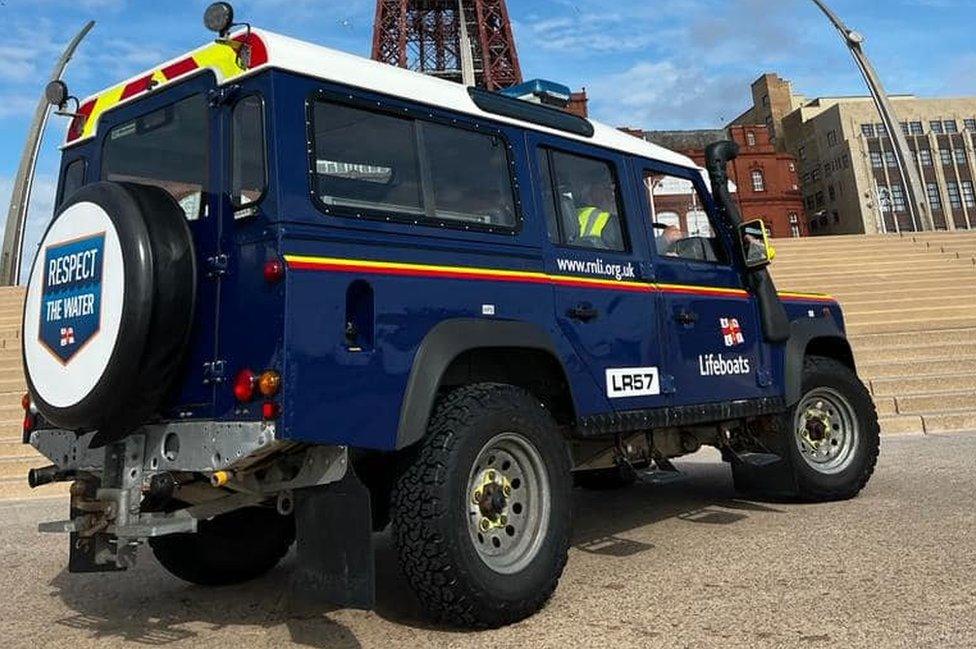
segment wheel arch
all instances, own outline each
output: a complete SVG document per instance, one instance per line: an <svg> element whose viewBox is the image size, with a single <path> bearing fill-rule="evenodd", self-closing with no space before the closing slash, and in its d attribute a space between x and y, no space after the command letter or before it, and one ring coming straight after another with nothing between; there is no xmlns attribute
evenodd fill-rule
<svg viewBox="0 0 976 649"><path fill-rule="evenodd" d="M831 358L843 364L856 373L856 364L852 348L845 335L833 320L827 319L794 320L791 324L791 335L786 347L785 370L785 396L787 405L792 405L799 401L801 394L801 388L804 360L808 356L813 355Z"/></svg>
<svg viewBox="0 0 976 649"><path fill-rule="evenodd" d="M444 387L475 382L504 382L525 388L543 400L559 423L575 422L575 407L567 374L550 336L538 326L523 322L468 319L454 319L439 323L425 336L415 356L400 411L396 447L400 449L410 446L423 438L438 395ZM518 371L514 371L517 361Z"/></svg>

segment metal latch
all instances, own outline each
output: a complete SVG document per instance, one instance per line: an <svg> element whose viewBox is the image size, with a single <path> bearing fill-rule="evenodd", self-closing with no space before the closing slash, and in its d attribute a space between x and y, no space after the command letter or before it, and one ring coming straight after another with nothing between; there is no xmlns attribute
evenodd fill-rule
<svg viewBox="0 0 976 649"><path fill-rule="evenodd" d="M203 381L204 385L217 384L223 383L226 377L226 361L222 360L215 360L215 361L203 363L203 373L204 377Z"/></svg>
<svg viewBox="0 0 976 649"><path fill-rule="evenodd" d="M214 256L208 257L207 261L209 269L208 273L208 277L221 277L227 274L229 263L229 257L225 254L220 254Z"/></svg>

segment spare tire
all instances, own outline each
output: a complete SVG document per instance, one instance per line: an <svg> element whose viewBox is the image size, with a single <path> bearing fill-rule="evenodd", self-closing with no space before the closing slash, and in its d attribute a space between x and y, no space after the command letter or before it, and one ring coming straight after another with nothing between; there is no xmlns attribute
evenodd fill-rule
<svg viewBox="0 0 976 649"><path fill-rule="evenodd" d="M101 444L120 439L153 417L171 387L184 357L192 325L196 285L196 265L193 242L183 211L167 192L157 187L125 183L99 182L80 188L59 210L42 239L28 283L23 322L23 358L29 391L42 417L53 425L70 430L98 430Z"/></svg>

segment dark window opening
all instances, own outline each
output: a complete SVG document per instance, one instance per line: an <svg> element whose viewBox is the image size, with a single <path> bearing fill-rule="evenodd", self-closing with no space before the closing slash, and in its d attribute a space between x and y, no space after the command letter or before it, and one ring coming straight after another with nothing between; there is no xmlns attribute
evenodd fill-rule
<svg viewBox="0 0 976 649"><path fill-rule="evenodd" d="M108 132L103 144L101 177L105 180L135 183L161 187L179 203L189 221L199 218L203 211L208 164L208 113L206 99L201 95L195 95L171 105L115 127Z"/></svg>
<svg viewBox="0 0 976 649"><path fill-rule="evenodd" d="M264 104L259 96L253 95L241 99L234 107L232 117L231 174L231 197L235 207L246 207L260 201L266 191L267 173L266 140L264 122Z"/></svg>
<svg viewBox="0 0 976 649"><path fill-rule="evenodd" d="M553 243L575 247L623 252L629 249L625 234L619 188L614 170L609 162L551 150L543 149L541 153L544 177L543 182L543 194L550 239Z"/></svg>
<svg viewBox="0 0 976 649"><path fill-rule="evenodd" d="M415 221L430 220L458 226L474 225L512 229L516 226L516 211L507 148L501 137L442 125L372 112L344 105L320 101L314 107L315 196L328 208L339 208L341 213L385 218L393 215Z"/></svg>
<svg viewBox="0 0 976 649"><path fill-rule="evenodd" d="M85 184L85 175L87 164L85 158L79 158L68 164L63 174L61 189L57 201L58 206L62 205L64 201Z"/></svg>

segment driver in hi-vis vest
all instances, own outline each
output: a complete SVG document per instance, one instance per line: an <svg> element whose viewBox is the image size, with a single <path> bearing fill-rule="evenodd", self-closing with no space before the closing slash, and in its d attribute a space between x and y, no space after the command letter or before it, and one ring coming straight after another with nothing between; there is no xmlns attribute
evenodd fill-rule
<svg viewBox="0 0 976 649"><path fill-rule="evenodd" d="M613 188L602 182L596 182L587 187L583 193L584 206L578 209L577 214L579 228L578 239L582 241L601 242L601 247L616 248L620 243L613 240L620 237L620 230L616 215L616 208L617 202Z"/></svg>

